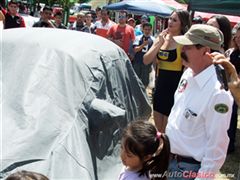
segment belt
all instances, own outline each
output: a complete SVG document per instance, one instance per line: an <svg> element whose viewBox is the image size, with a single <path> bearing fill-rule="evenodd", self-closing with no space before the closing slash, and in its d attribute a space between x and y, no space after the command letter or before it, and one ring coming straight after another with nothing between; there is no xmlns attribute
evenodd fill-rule
<svg viewBox="0 0 240 180"><path fill-rule="evenodd" d="M170 154L170 160L174 159L178 161L176 162L184 162L192 164L200 164L202 163L198 161L191 157L187 157L171 153Z"/></svg>

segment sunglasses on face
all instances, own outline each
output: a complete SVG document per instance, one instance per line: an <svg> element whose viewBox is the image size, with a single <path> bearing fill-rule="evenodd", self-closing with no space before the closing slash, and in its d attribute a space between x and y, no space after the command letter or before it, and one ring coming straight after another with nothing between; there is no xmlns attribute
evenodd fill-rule
<svg viewBox="0 0 240 180"><path fill-rule="evenodd" d="M120 20L121 19L125 18L127 17L123 15L119 15Z"/></svg>

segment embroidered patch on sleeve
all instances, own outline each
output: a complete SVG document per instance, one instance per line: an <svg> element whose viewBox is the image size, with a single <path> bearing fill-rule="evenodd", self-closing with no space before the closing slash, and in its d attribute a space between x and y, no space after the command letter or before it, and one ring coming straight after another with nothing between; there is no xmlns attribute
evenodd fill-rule
<svg viewBox="0 0 240 180"><path fill-rule="evenodd" d="M220 113L224 113L223 114L228 112L229 109L227 105L225 104L216 104L214 108L215 110L216 111Z"/></svg>

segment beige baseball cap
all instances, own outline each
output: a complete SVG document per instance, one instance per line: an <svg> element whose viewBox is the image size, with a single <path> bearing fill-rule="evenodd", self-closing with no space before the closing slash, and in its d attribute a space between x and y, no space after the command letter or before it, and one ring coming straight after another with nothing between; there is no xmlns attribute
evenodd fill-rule
<svg viewBox="0 0 240 180"><path fill-rule="evenodd" d="M220 50L224 40L224 37L221 31L218 29L212 26L203 24L195 24L197 25L192 25L190 29L184 34L186 35L177 36L173 37L175 41L179 44L184 45L194 45L199 44L201 45L210 47L213 50Z"/></svg>

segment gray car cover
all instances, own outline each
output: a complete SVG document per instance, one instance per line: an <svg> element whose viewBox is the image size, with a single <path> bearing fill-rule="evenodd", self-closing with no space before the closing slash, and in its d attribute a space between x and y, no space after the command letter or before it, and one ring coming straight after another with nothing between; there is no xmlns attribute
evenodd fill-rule
<svg viewBox="0 0 240 180"><path fill-rule="evenodd" d="M11 173L21 170L28 170L41 173L52 179L81 179L85 180L92 179L117 179L122 167L119 155L119 141L123 128L131 121L138 119L147 119L152 112L143 85L137 77L127 56L122 49L108 40L98 36L86 33L68 30L40 28L18 29L3 30L1 42L1 86L2 90L1 99L1 112L2 116L1 125L1 162L0 177L4 178Z"/></svg>

